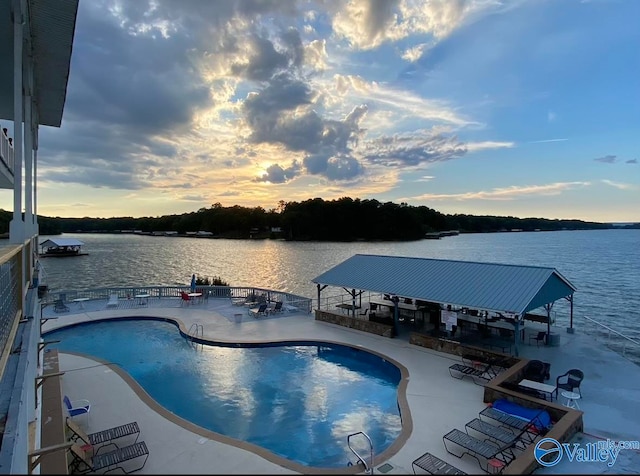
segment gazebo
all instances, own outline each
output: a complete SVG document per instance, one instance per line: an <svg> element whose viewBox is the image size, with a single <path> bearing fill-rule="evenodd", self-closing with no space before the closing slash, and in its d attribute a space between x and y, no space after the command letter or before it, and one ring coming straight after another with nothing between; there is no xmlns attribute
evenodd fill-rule
<svg viewBox="0 0 640 476"><path fill-rule="evenodd" d="M545 308L548 336L550 332L552 306L558 300L564 298L570 302L570 333L573 327L573 294L577 289L554 268L533 266L409 257L357 254L312 279L317 286L318 302L321 303L321 292L328 286L342 287L350 294L353 304L352 309L356 308L356 297L366 291L404 297L434 303L498 313L514 318L514 340L516 356L519 328L520 324L529 311L539 308ZM396 298L394 326L397 326L398 302Z"/></svg>

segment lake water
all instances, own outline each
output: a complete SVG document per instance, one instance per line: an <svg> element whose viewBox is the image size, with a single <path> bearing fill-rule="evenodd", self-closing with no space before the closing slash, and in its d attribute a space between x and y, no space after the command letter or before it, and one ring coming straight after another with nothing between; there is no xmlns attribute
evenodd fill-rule
<svg viewBox="0 0 640 476"><path fill-rule="evenodd" d="M158 237L123 234L64 234L85 242L84 250L90 255L70 258L47 258L41 260L45 273L44 280L51 291L74 290L89 288L158 285L188 285L192 274L211 277L218 276L233 286L253 286L281 290L313 298L317 297L315 284L310 281L330 268L357 253L461 260L554 267L577 288L574 298L574 315L576 328L583 322L578 316L586 315L640 340L640 230L591 230L586 231L528 232L477 234L464 234L440 239L405 242L289 242L277 240L237 240ZM568 322L569 306L564 299L553 305L558 323Z"/></svg>

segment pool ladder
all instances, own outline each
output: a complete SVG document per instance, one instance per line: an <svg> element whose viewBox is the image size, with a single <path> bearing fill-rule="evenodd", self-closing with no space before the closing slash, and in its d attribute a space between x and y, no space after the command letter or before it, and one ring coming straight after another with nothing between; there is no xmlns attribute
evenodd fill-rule
<svg viewBox="0 0 640 476"><path fill-rule="evenodd" d="M369 436L364 432L360 431L349 435L348 436L347 440L349 448L355 455L358 459L358 462L363 464L365 469L365 474L373 474L373 459L374 461L373 445L371 440ZM370 455L369 464L351 445L351 438L358 435L363 435L367 440L369 444L370 451Z"/></svg>
<svg viewBox="0 0 640 476"><path fill-rule="evenodd" d="M191 338L199 338L197 337L203 338L203 324L193 323L190 327L185 338L191 343L194 348L198 348L197 347L199 343ZM204 346L200 343L201 348Z"/></svg>

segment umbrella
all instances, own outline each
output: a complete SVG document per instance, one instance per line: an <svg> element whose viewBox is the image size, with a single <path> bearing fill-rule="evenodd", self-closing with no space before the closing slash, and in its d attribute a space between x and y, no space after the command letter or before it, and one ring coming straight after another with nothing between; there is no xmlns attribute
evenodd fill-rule
<svg viewBox="0 0 640 476"><path fill-rule="evenodd" d="M191 292L195 292L196 286L196 278L195 274L193 274L191 280L190 288L191 286Z"/></svg>

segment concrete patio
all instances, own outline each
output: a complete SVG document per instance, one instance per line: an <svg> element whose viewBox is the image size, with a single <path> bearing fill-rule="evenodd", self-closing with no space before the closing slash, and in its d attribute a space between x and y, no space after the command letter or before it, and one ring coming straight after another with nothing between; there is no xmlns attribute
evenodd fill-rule
<svg viewBox="0 0 640 476"><path fill-rule="evenodd" d="M204 338L230 342L254 342L309 339L348 344L373 350L404 366L408 373L406 392L408 411L402 412L406 441L376 458L375 473L381 468L392 474L412 473L411 461L428 451L467 473L478 473L481 469L472 457L457 458L446 452L441 437L453 428L461 429L484 408L482 387L467 379L459 380L451 378L447 367L460 361L458 357L409 344L406 339L382 337L314 320L312 313L285 312L257 319L248 315L246 308L233 305L229 299L210 299L198 304L182 305L179 299L149 298L147 303L139 304L137 300L121 300L116 309L106 309L106 300L92 300L80 303L69 303L69 312L55 313L52 306L43 308L43 332L76 322L117 317L150 316L176 319L188 330L192 324L202 324ZM328 473L326 469L318 470L294 464L254 446L216 434L184 421L161 408L131 379L96 361L79 356L60 353L59 357L63 392L75 398L87 398L92 404L89 422L80 421L88 433L136 420L141 428L140 440L146 441L150 455L146 464L139 474L223 474ZM635 409L640 398L640 368L583 335L563 333L560 347L521 346L521 356L551 362L551 383L569 368L581 368L586 376L581 388L584 398L579 405L584 412L585 438L637 439L640 419ZM606 465L571 464L564 462L543 472L595 473L611 471ZM637 471L640 466L640 455L630 450L619 457L614 472ZM348 468L329 471L336 473L354 472L356 468ZM237 322L236 314L242 314L242 322Z"/></svg>

